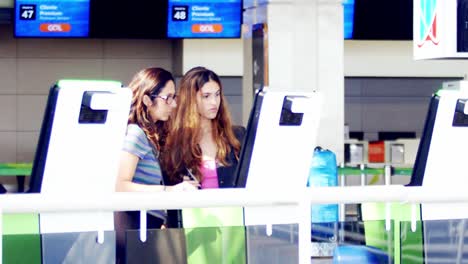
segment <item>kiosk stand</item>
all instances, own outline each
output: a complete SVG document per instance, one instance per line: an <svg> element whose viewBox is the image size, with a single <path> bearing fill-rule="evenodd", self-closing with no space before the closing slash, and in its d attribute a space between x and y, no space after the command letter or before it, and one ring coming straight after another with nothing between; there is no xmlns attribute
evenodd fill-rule
<svg viewBox="0 0 468 264"><path fill-rule="evenodd" d="M320 118L321 100L319 92L304 93L281 91L271 91L265 88L257 93L247 128L247 133L244 139L237 177L238 187L244 187L250 190L266 192L289 192L293 195L301 195L297 190L305 190L314 149L316 145L317 132ZM310 204L306 203L300 206L252 207L245 207L244 214L247 235L247 255L248 263L253 263L267 254L260 239L254 239L258 232L266 232L269 236L278 237L284 236L291 237L293 244L303 241L303 245L310 245L311 238L310 225ZM299 261L300 252L288 252L288 262L294 263ZM305 223L306 230L298 230L298 223ZM299 251L309 252L311 248L300 248ZM265 229L257 227L266 225Z"/></svg>
<svg viewBox="0 0 468 264"><path fill-rule="evenodd" d="M132 92L127 88L121 88L120 82L106 81L84 81L62 80L52 87L49 95L32 171L30 192L36 192L59 199L71 194L93 197L97 200L114 192L121 149L124 139ZM115 263L115 240L113 232L104 232L114 230L113 219L113 212L101 212L97 213L78 212L74 213L41 213L39 219L42 242L42 263L92 263L97 261L101 263ZM91 248L90 243L95 244Z"/></svg>

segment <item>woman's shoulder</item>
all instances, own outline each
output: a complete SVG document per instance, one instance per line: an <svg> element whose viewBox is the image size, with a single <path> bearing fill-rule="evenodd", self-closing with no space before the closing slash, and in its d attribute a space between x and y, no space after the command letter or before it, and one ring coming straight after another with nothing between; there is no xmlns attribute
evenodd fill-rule
<svg viewBox="0 0 468 264"><path fill-rule="evenodd" d="M141 127L136 124L129 124L127 127L127 134L136 135L140 135L145 136L145 133Z"/></svg>
<svg viewBox="0 0 468 264"><path fill-rule="evenodd" d="M147 138L145 133L142 128L135 124L129 124L127 127L127 131L123 145L123 150L128 152L137 156L141 159L144 159L148 153L150 153L152 150L151 146Z"/></svg>
<svg viewBox="0 0 468 264"><path fill-rule="evenodd" d="M146 135L143 129L139 126L135 124L129 124L127 127L126 138L127 140L139 142L140 144L149 145L149 143Z"/></svg>

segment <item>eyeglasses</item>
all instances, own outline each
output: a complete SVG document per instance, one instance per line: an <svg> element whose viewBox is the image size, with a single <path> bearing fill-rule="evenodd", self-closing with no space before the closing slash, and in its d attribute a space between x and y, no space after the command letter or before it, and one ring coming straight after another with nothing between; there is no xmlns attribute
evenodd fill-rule
<svg viewBox="0 0 468 264"><path fill-rule="evenodd" d="M163 99L166 103L166 104L170 105L171 104L175 101L177 95L175 94L169 94L167 95L162 95L164 96L158 95L152 95L151 97L154 101L154 98L158 98Z"/></svg>

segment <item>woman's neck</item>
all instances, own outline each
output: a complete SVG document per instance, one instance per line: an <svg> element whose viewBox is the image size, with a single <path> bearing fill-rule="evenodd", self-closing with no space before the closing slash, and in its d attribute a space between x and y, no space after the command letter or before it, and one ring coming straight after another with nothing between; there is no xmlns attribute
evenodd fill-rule
<svg viewBox="0 0 468 264"><path fill-rule="evenodd" d="M214 160L216 159L217 147L212 135L212 125L211 120L205 119L201 121L201 138L199 144L200 147L202 151L202 159L205 160Z"/></svg>
<svg viewBox="0 0 468 264"><path fill-rule="evenodd" d="M207 135L211 135L212 131L212 125L211 120L207 119L201 119L200 124L201 131L202 135L202 137Z"/></svg>

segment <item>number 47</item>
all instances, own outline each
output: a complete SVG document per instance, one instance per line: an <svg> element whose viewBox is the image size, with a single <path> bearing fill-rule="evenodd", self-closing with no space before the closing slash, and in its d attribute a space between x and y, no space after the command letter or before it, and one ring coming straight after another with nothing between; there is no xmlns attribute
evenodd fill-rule
<svg viewBox="0 0 468 264"><path fill-rule="evenodd" d="M22 12L21 17L26 18L24 19L28 19L32 18L32 17L34 13L34 11L32 10L26 10Z"/></svg>

